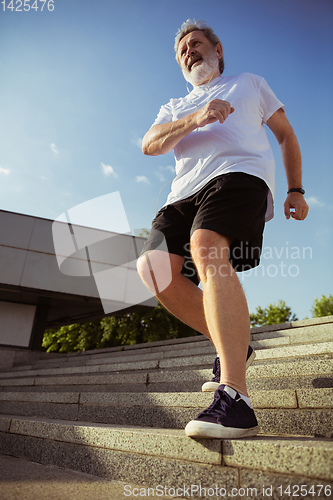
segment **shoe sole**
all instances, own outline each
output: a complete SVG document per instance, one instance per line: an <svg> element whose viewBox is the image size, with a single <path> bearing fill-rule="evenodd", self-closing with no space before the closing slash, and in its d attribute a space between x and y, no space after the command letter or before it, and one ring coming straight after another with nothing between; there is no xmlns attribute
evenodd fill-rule
<svg viewBox="0 0 333 500"><path fill-rule="evenodd" d="M188 437L197 438L207 438L230 439L235 439L248 437L252 437L257 435L259 427L257 426L250 428L242 429L244 428L235 428L225 427L220 424L211 423L203 421L197 421L193 420L186 425L185 432Z"/></svg>
<svg viewBox="0 0 333 500"><path fill-rule="evenodd" d="M209 382L204 383L202 387L202 392L214 392L216 391L220 384L221 383L213 382L209 381ZM253 362L256 357L256 354L254 350L253 350L246 362L246 369L250 368L249 367Z"/></svg>

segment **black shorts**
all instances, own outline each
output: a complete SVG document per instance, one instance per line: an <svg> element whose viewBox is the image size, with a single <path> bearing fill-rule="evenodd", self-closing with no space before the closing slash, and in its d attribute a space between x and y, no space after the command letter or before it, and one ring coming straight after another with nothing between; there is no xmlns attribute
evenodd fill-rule
<svg viewBox="0 0 333 500"><path fill-rule="evenodd" d="M267 184L260 178L240 172L222 174L213 179L197 193L178 202L167 205L158 212L152 223L152 229L141 253L156 249L161 241L161 232L164 235L169 253L185 257L182 273L196 284L200 283L190 252L190 237L196 229L208 229L227 236L234 238L229 251L229 260L236 272L245 271L259 265L262 245L268 190Z"/></svg>

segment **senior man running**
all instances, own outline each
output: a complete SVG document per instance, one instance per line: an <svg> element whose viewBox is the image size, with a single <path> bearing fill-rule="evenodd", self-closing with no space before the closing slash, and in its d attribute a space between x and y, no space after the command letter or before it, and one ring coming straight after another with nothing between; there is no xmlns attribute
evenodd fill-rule
<svg viewBox="0 0 333 500"><path fill-rule="evenodd" d="M207 23L188 20L180 29L175 40L176 58L186 79L194 88L185 98L173 99L161 108L156 120L143 139L143 153L149 155L162 155L174 149L176 164L176 176L166 203L154 219L149 237L138 262L138 271L143 281L156 295L159 301L180 320L209 338L215 346L218 356L215 371L221 379L208 384L208 390L215 390L213 403L186 426L185 432L189 437L208 438L237 438L257 435L258 424L248 396L246 381L246 368L255 356L249 345L250 323L247 302L236 272L251 269L259 264L265 222L273 218L274 170L274 159L264 127L264 123L271 129L280 146L288 187L284 210L287 219L304 220L309 210L303 196L301 173L301 154L296 136L285 114L284 107L262 77L247 73L234 76L222 76L224 65L222 43ZM164 234L168 252L157 249ZM172 282L166 286L166 270L171 267ZM202 290L197 286L201 280Z"/></svg>

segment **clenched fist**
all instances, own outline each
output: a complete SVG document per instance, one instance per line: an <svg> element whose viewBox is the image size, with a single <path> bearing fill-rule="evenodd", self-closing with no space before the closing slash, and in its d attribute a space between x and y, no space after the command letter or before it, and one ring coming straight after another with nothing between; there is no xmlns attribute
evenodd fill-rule
<svg viewBox="0 0 333 500"><path fill-rule="evenodd" d="M307 216L309 208L302 194L298 193L290 193L287 197L284 206L284 212L287 219L290 219L290 217L295 220L304 220Z"/></svg>
<svg viewBox="0 0 333 500"><path fill-rule="evenodd" d="M203 127L208 124L218 121L223 124L230 114L234 112L234 109L228 101L224 101L219 99L214 99L202 108L195 113L197 127Z"/></svg>

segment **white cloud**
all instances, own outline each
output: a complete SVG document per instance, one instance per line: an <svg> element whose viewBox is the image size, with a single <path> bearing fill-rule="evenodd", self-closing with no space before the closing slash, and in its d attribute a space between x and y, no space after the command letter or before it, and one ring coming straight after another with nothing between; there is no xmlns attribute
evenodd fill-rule
<svg viewBox="0 0 333 500"><path fill-rule="evenodd" d="M6 168L0 167L0 174L3 174L8 175L10 173L10 169Z"/></svg>
<svg viewBox="0 0 333 500"><path fill-rule="evenodd" d="M306 198L306 201L310 207L324 207L326 204L317 199L316 197L312 196Z"/></svg>
<svg viewBox="0 0 333 500"><path fill-rule="evenodd" d="M157 177L160 182L165 182L166 180L166 179L163 173L159 172L155 172L156 177Z"/></svg>
<svg viewBox="0 0 333 500"><path fill-rule="evenodd" d="M164 166L165 170L169 170L172 174L175 174L175 167L170 165L165 167Z"/></svg>
<svg viewBox="0 0 333 500"><path fill-rule="evenodd" d="M142 148L142 138L136 137L131 140L131 142L141 150Z"/></svg>
<svg viewBox="0 0 333 500"><path fill-rule="evenodd" d="M150 183L147 177L142 175L143 176L136 176L136 181L140 183L140 182L150 184Z"/></svg>
<svg viewBox="0 0 333 500"><path fill-rule="evenodd" d="M56 143L51 143L50 146L51 151L56 154L59 154L59 152L55 144Z"/></svg>
<svg viewBox="0 0 333 500"><path fill-rule="evenodd" d="M104 175L109 176L109 175L113 175L115 178L119 176L117 174L114 170L112 166L108 165L106 165L102 162L101 161L101 165Z"/></svg>
<svg viewBox="0 0 333 500"><path fill-rule="evenodd" d="M175 168L172 166L159 166L157 172L155 172L156 177L158 178L160 182L166 182L167 180L168 177L169 179L170 171L174 176L175 174ZM168 175L166 178L165 173L169 174Z"/></svg>

